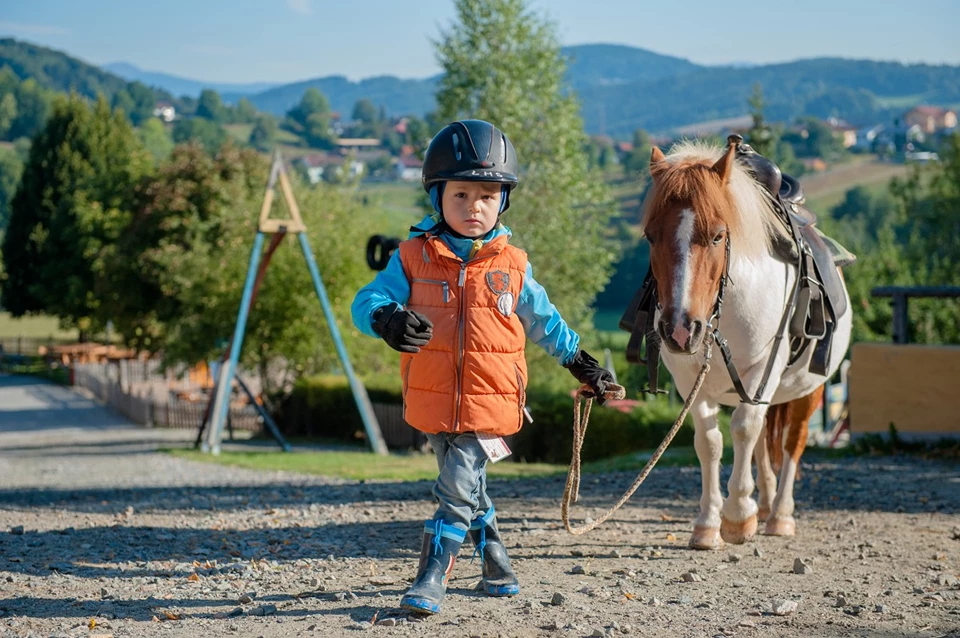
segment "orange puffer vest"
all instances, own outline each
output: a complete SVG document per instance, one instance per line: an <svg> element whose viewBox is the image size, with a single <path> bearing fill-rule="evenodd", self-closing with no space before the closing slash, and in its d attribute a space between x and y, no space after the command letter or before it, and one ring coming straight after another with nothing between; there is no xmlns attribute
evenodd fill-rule
<svg viewBox="0 0 960 638"><path fill-rule="evenodd" d="M526 334L515 310L526 272L527 256L523 251L508 244L508 236L502 235L485 244L473 259L465 263L435 236L421 236L403 242L399 246L401 261L411 289L407 307L426 315L433 323L433 338L417 354L401 354L405 421L413 427L427 433L476 431L504 436L517 432L522 424L527 372L524 354Z"/></svg>

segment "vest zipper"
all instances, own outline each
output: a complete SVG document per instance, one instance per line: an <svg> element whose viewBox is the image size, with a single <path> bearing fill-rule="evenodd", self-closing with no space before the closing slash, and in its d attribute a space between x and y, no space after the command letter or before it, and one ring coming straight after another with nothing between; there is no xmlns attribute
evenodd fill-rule
<svg viewBox="0 0 960 638"><path fill-rule="evenodd" d="M515 370L518 383L519 422L519 426L522 427L525 413L525 390L522 376L519 364L515 363Z"/></svg>
<svg viewBox="0 0 960 638"><path fill-rule="evenodd" d="M478 258L476 258L468 262L461 262L457 284L460 289L460 296L458 330L457 365L457 378L455 398L454 413L455 417L453 431L455 432L459 431L464 353L465 309L465 285L466 269L468 264L492 258L496 254Z"/></svg>
<svg viewBox="0 0 960 638"><path fill-rule="evenodd" d="M403 409L402 416L405 421L406 417L407 402L406 399L407 392L409 388L409 376L412 365L412 357L408 362L403 373L402 390Z"/></svg>
<svg viewBox="0 0 960 638"><path fill-rule="evenodd" d="M447 281L443 280L439 280L420 278L414 278L412 281L415 283L422 283L434 285L441 285L443 289L443 295L444 303L448 303L449 299L449 285Z"/></svg>

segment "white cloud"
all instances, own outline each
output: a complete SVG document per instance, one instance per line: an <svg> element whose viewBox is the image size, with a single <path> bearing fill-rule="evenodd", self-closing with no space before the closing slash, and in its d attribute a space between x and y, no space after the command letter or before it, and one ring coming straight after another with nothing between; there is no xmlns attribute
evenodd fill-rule
<svg viewBox="0 0 960 638"><path fill-rule="evenodd" d="M69 29L54 25L21 23L5 21L0 21L0 32L31 35L65 35L71 32Z"/></svg>
<svg viewBox="0 0 960 638"><path fill-rule="evenodd" d="M310 15L312 12L311 0L287 0L287 5L292 11L301 15Z"/></svg>
<svg viewBox="0 0 960 638"><path fill-rule="evenodd" d="M217 45L194 45L185 48L185 50L190 53L194 53L202 55L219 56L230 56L236 54L236 50L229 47Z"/></svg>

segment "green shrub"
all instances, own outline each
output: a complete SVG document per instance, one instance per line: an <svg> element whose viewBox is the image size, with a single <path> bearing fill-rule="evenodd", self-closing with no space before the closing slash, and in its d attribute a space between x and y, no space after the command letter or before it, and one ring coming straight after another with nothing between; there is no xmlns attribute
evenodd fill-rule
<svg viewBox="0 0 960 638"><path fill-rule="evenodd" d="M640 404L627 414L616 409L593 405L581 454L582 461L599 460L640 450L656 448L678 416L681 405L671 406L664 399ZM534 419L533 423L526 423L521 431L512 437L509 443L515 460L530 462L569 463L572 449L573 419L573 398L567 395L534 393L528 396L528 406ZM689 416L673 441L675 445L692 445L694 433Z"/></svg>
<svg viewBox="0 0 960 638"><path fill-rule="evenodd" d="M318 375L300 378L297 382L293 391L279 406L277 417L278 426L287 436L304 436L354 440L363 434L363 423L346 376ZM367 383L367 391L371 402L402 403L402 397L399 385L392 386L385 380L381 385Z"/></svg>

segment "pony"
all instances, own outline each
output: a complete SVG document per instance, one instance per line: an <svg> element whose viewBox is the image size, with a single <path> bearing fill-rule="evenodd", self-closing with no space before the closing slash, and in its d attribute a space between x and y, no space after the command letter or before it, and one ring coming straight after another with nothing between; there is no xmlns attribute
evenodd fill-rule
<svg viewBox="0 0 960 638"><path fill-rule="evenodd" d="M652 183L644 204L641 228L650 245L651 276L655 279L658 303L654 316L655 332L647 337L660 340L662 359L683 396L687 396L705 363L705 340L714 338L721 326L736 370L750 396L768 379L760 403L742 402L727 367L712 365L690 410L695 426L695 447L702 473L702 494L689 545L697 549L718 549L726 543L743 544L757 533L758 519L765 521L765 535L792 536L796 530L793 491L801 454L806 444L808 423L821 398L825 377L808 371L813 348L807 348L797 360L791 361L790 339L779 338L798 278L798 266L777 259L771 249L778 232L772 197L736 159L733 144L726 149L704 143L686 141L674 146L667 155L654 146L649 165ZM726 500L722 498L719 472L723 443L717 419L720 406L735 406L730 425L734 459ZM852 322L848 296L846 312L837 318L826 379L837 370L849 345ZM752 476L751 457L757 462L757 483ZM773 468L780 465L779 484ZM758 488L758 502L752 497Z"/></svg>

